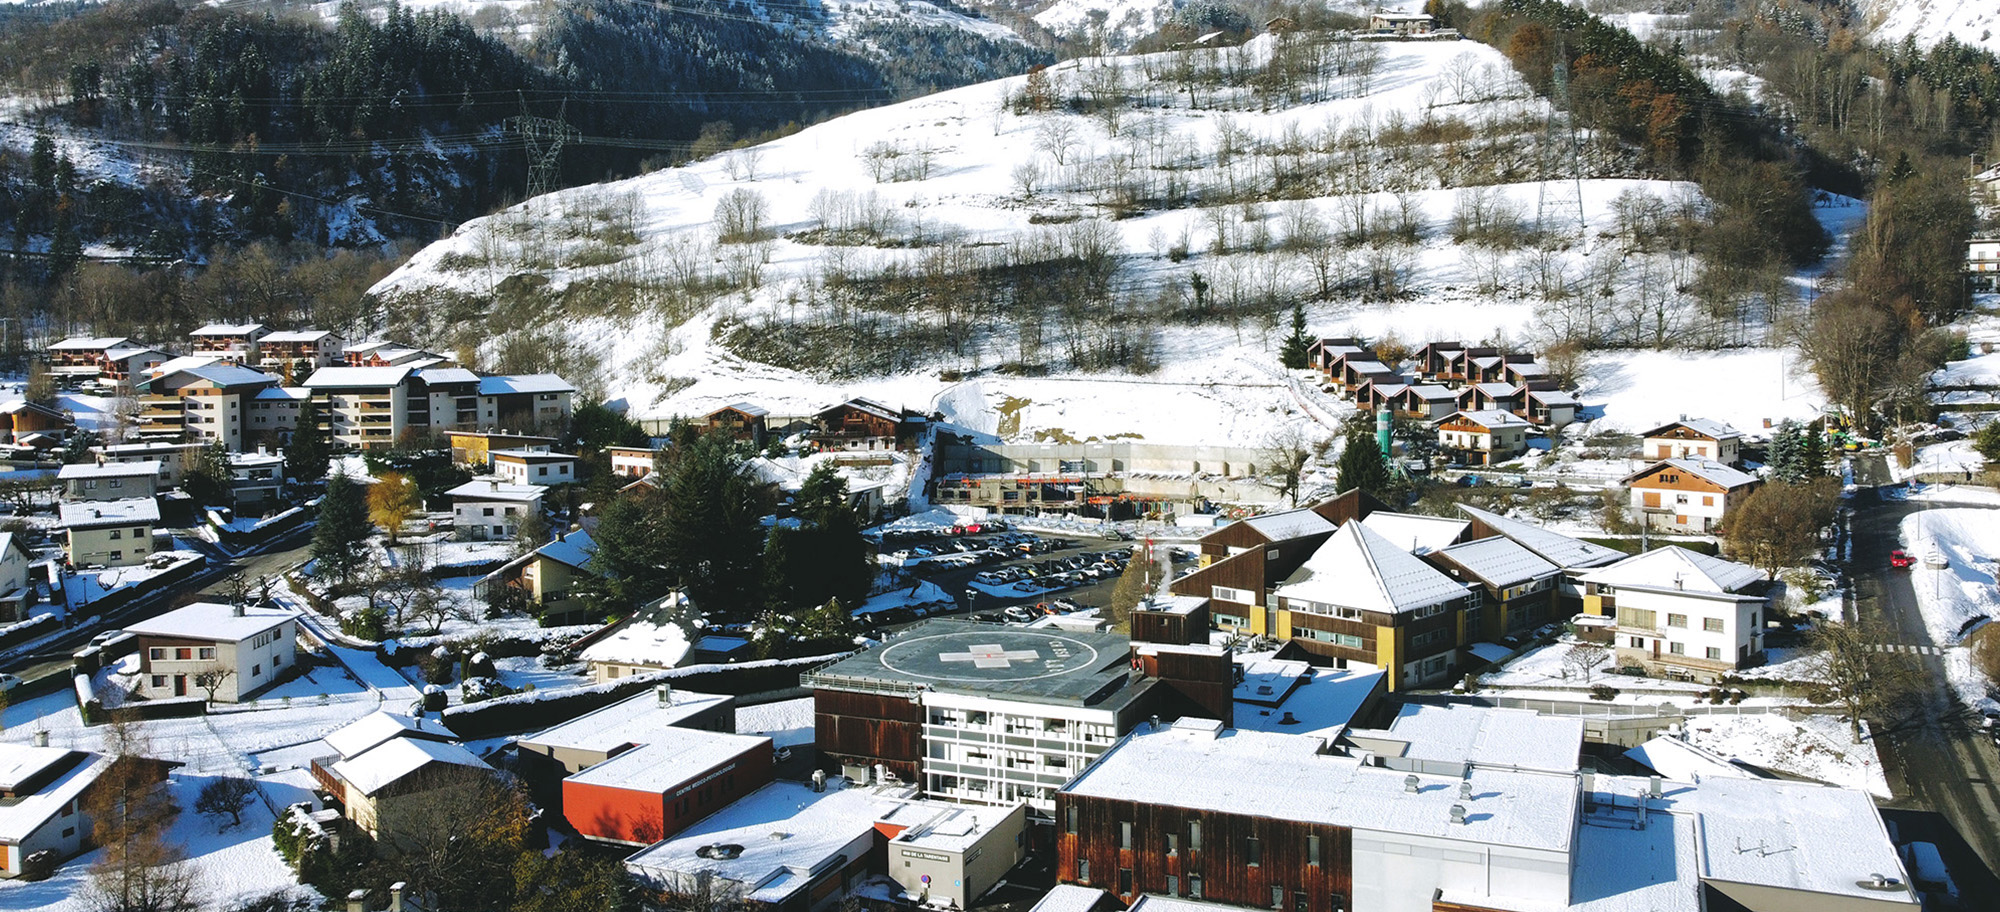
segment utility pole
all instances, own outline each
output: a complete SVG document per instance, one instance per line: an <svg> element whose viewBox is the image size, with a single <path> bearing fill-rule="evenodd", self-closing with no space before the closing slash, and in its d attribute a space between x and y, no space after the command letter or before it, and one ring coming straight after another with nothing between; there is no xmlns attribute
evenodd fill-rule
<svg viewBox="0 0 2000 912"><path fill-rule="evenodd" d="M564 100L555 119L530 115L524 93L521 97L522 114L508 120L509 128L521 135L527 162L527 192L530 197L542 195L555 190L560 176L559 165L561 152L565 144L579 141L582 135L565 121L567 99Z"/></svg>

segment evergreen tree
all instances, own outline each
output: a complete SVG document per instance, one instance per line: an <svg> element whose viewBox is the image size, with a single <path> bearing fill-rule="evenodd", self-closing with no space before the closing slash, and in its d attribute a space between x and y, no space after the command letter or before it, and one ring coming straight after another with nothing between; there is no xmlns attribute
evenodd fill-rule
<svg viewBox="0 0 2000 912"><path fill-rule="evenodd" d="M742 462L734 440L723 434L703 434L691 444L678 449L662 480L662 500L665 509L659 525L665 566L670 567L693 602L702 608L727 614L752 610L760 601L755 597L761 581L758 571L763 547L765 504L760 485L740 472Z"/></svg>
<svg viewBox="0 0 2000 912"><path fill-rule="evenodd" d="M1357 425L1348 435L1342 452L1336 465L1336 486L1341 491L1359 489L1385 500L1394 482L1372 434L1364 427Z"/></svg>
<svg viewBox="0 0 2000 912"><path fill-rule="evenodd" d="M317 564L316 574L321 578L343 583L352 578L364 561L363 543L371 530L364 493L361 488L345 475L334 475L329 479L325 494L321 500L312 545L312 555Z"/></svg>
<svg viewBox="0 0 2000 912"><path fill-rule="evenodd" d="M630 494L614 498L601 509L597 528L591 533L597 549L592 561L593 576L587 583L586 600L592 602L594 608L607 613L619 613L663 595L678 581L669 573L662 527L665 515L664 493L644 486Z"/></svg>
<svg viewBox="0 0 2000 912"><path fill-rule="evenodd" d="M315 484L327 477L331 455L331 445L325 434L319 430L321 415L317 401L309 395L299 407L297 425L284 452L285 470L288 476L299 483L309 485Z"/></svg>
<svg viewBox="0 0 2000 912"><path fill-rule="evenodd" d="M1309 349L1312 341L1307 332L1306 319L1302 303L1296 303L1293 310L1291 324L1291 333L1283 342L1280 355L1283 367L1290 369L1303 369L1309 365Z"/></svg>
<svg viewBox="0 0 2000 912"><path fill-rule="evenodd" d="M1787 482L1797 482L1802 478L1801 461L1802 434L1798 424L1790 419L1786 419L1775 430L1766 457L1766 463L1772 479Z"/></svg>
<svg viewBox="0 0 2000 912"><path fill-rule="evenodd" d="M1816 420L1805 427L1799 449L1799 476L1803 481L1827 475L1829 470L1829 459L1826 436L1822 423Z"/></svg>
<svg viewBox="0 0 2000 912"><path fill-rule="evenodd" d="M229 501L231 490L227 451L220 442L211 442L201 446L194 452L184 475L181 488L199 507L224 504Z"/></svg>
<svg viewBox="0 0 2000 912"><path fill-rule="evenodd" d="M2000 421L1990 421L1975 434L1973 440L1973 449L1990 464L2000 466Z"/></svg>
<svg viewBox="0 0 2000 912"><path fill-rule="evenodd" d="M774 526L768 535L762 558L762 567L764 575L762 591L767 608L774 611L783 611L798 603L795 590L791 583L795 569L792 541L799 534L797 530Z"/></svg>

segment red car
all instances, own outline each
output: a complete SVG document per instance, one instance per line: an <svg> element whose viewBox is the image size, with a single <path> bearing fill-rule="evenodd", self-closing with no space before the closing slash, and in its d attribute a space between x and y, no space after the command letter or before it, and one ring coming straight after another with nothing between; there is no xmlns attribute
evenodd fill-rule
<svg viewBox="0 0 2000 912"><path fill-rule="evenodd" d="M1914 559L1904 551L1899 548L1891 552L1889 560L1892 569L1904 570L1912 568L1914 564Z"/></svg>

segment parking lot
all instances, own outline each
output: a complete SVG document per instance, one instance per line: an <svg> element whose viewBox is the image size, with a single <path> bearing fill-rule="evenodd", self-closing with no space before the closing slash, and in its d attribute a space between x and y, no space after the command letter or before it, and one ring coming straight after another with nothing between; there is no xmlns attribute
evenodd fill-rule
<svg viewBox="0 0 2000 912"><path fill-rule="evenodd" d="M1064 538L982 525L977 532L965 531L958 534L905 534L886 538L881 545L883 552L902 560L914 579L931 581L951 595L957 604L945 610L991 621L1026 621L1042 610L1065 611L1107 605L1118 578L1134 552L1130 541L1100 538ZM939 612L891 610L880 621L885 625L907 623Z"/></svg>

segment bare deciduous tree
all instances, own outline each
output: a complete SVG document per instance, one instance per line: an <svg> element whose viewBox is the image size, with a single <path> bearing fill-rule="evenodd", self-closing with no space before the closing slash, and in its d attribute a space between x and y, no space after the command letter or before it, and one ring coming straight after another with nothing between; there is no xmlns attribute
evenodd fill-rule
<svg viewBox="0 0 2000 912"><path fill-rule="evenodd" d="M1600 644L1588 643L1578 643L1565 652L1562 659L1565 669L1576 674L1588 685L1596 670L1611 660L1612 656L1611 650Z"/></svg>
<svg viewBox="0 0 2000 912"><path fill-rule="evenodd" d="M1850 727L1851 743L1859 744L1862 739L1861 719L1900 711L1923 691L1922 672L1911 655L1878 648L1886 640L1873 627L1826 621L1817 624L1808 637L1808 646L1815 651L1808 665L1807 678L1825 689L1826 696L1839 704Z"/></svg>

